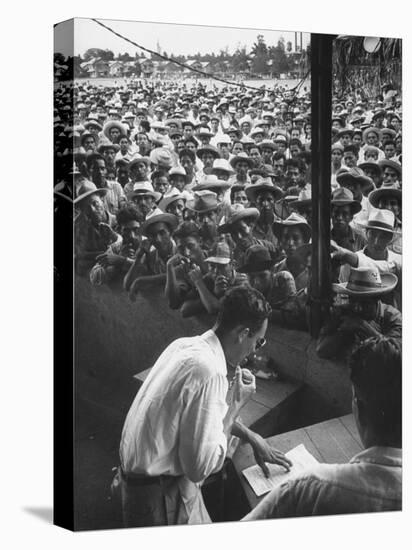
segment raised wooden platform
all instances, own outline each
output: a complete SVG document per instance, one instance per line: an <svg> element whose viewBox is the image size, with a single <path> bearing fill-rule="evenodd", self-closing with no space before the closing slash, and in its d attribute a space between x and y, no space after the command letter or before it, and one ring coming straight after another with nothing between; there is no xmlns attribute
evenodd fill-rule
<svg viewBox="0 0 412 550"><path fill-rule="evenodd" d="M243 423L264 437L268 437L277 433L290 429L290 424L296 415L296 411L298 407L303 384L284 380L268 380L256 379L256 393L241 411L241 419ZM147 377L151 370L150 368L133 375L139 388ZM228 372L228 379L232 378L234 373Z"/></svg>
<svg viewBox="0 0 412 550"><path fill-rule="evenodd" d="M351 414L337 418L271 437L267 440L272 446L285 453L300 444L304 444L307 449L319 462L328 463L346 463L356 454L363 449L353 415ZM234 455L233 460L235 468L251 509L264 497L257 497L242 473L244 469L255 464L252 450L249 444L241 444Z"/></svg>

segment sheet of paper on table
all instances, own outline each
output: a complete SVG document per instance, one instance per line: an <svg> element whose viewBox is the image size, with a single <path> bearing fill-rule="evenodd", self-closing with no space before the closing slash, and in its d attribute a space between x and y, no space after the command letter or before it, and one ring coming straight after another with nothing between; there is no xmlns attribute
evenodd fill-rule
<svg viewBox="0 0 412 550"><path fill-rule="evenodd" d="M282 467L277 465L266 463L269 469L270 477L266 479L260 467L256 465L247 468L242 472L245 477L258 497L268 492L293 476L302 472L311 467L315 466L319 463L309 452L302 443L284 455L292 461L293 465L289 473Z"/></svg>

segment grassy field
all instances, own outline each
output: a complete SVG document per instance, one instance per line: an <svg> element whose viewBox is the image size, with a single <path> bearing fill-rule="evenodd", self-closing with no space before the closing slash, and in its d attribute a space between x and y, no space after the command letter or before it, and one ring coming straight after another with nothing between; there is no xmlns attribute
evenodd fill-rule
<svg viewBox="0 0 412 550"><path fill-rule="evenodd" d="M177 83L185 84L188 89L200 83L210 89L214 87L221 88L227 86L225 83L211 79L186 79L162 81L156 79L152 80L141 80L149 85L155 83ZM264 87L270 90L276 83L283 87L291 89L300 82L298 79L263 79L259 80L246 80L241 83L258 88ZM131 81L131 79L121 78L79 78L74 80L77 84L101 86L127 86ZM310 88L310 79L307 79L302 87ZM237 89L239 87L234 84L233 89Z"/></svg>

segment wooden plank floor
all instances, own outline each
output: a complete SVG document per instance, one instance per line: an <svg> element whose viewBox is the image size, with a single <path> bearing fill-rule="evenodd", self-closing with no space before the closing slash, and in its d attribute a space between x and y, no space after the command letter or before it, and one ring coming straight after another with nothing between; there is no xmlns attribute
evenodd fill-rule
<svg viewBox="0 0 412 550"><path fill-rule="evenodd" d="M330 463L346 463L355 455L363 449L356 427L354 418L351 414L342 417L333 419L303 428L271 437L267 440L272 446L285 453L300 444L304 444L307 449L319 462ZM263 497L258 498L242 474L244 469L255 464L252 450L250 445L241 444L233 457L234 465L251 508L254 508Z"/></svg>

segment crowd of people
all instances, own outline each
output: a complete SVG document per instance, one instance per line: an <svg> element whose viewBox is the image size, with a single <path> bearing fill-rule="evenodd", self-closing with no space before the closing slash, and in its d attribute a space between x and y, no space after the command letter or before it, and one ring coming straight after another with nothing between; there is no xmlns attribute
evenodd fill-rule
<svg viewBox="0 0 412 550"><path fill-rule="evenodd" d="M268 299L273 311L271 321L307 331L307 301L311 270L311 129L310 94L306 88L297 96L283 87L255 90L194 86L136 81L125 85L99 86L91 84L61 85L55 93L55 197L72 199L75 207L75 231L76 273L89 277L92 285L121 286L131 299L154 288L163 289L169 306L187 317L203 313L215 314L226 291L234 285L249 283ZM331 261L335 298L318 343L319 356L329 357L351 349L347 344L376 333L399 337L401 324L402 190L402 103L400 94L387 85L377 97L365 98L359 90L343 100L333 97L331 160Z"/></svg>
<svg viewBox="0 0 412 550"><path fill-rule="evenodd" d="M240 87L192 86L179 82L132 81L126 85L62 84L55 90L55 209L69 203L74 205L75 272L95 286L105 285L133 300L154 291L163 293L169 307L184 316L210 315L215 327L199 337L178 339L162 353L132 405L123 428L117 484L121 489L125 525L162 525L172 523L202 523L210 519L201 501L199 486L207 476L222 468L233 436L251 443L257 463L273 462L289 470L291 461L237 421L237 415L255 389L254 375L237 367L233 388L228 387L225 364L235 366L264 345L268 322L304 331L309 329L312 237L311 96L305 87L299 94L280 86L252 90ZM402 320L402 104L400 92L387 85L374 97L367 97L358 89L343 99L333 95L331 159L330 262L332 278L330 309L324 320L315 349L321 358L351 359L356 416L365 450L351 467L320 470L314 476L271 493L246 519L341 512L395 509L400 508L400 469L385 478L387 468L400 464L400 353ZM380 466L369 475L387 479L377 489L369 479L360 489L358 480L374 457ZM337 478L343 479L348 489L342 498L332 489ZM393 455L377 456L373 446L392 448ZM379 415L383 409L387 415L382 423ZM352 494L359 492L354 507Z"/></svg>

